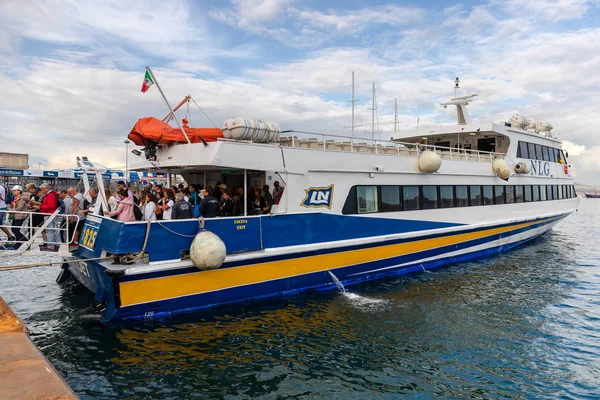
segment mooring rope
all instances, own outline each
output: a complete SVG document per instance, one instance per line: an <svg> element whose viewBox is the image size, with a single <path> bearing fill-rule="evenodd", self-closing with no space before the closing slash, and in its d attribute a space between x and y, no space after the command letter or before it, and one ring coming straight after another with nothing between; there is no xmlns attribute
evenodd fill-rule
<svg viewBox="0 0 600 400"><path fill-rule="evenodd" d="M24 269L28 269L38 267L43 267L60 264L82 262L92 261L109 260L119 257L119 255L115 255L111 256L94 258L81 259L67 260L63 260L51 262L43 263L28 264L18 265L0 266L0 272L5 271Z"/></svg>

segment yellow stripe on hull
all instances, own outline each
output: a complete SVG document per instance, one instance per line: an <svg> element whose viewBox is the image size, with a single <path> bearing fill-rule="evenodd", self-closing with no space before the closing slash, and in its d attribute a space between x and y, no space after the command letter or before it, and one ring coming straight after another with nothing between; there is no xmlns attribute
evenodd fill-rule
<svg viewBox="0 0 600 400"><path fill-rule="evenodd" d="M474 232L388 245L355 250L342 251L335 253L302 257L229 268L206 271L126 282L120 284L121 305L126 306L184 296L209 292L228 288L258 283L310 273L331 270L342 267L390 258L478 239L542 223L549 220L543 220Z"/></svg>

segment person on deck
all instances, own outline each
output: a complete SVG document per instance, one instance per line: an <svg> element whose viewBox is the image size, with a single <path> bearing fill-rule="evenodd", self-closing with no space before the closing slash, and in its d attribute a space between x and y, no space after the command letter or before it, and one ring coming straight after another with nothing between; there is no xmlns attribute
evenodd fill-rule
<svg viewBox="0 0 600 400"><path fill-rule="evenodd" d="M48 224L46 225L47 237L49 243L44 243L40 246L40 250L45 251L56 251L61 243L60 235L56 227L56 219L49 215L48 215L43 217ZM43 199L40 206L40 212L47 214L53 214L59 206L57 191L52 190L48 184L45 183L40 186L44 195Z"/></svg>
<svg viewBox="0 0 600 400"><path fill-rule="evenodd" d="M234 216L235 214L235 203L233 199L232 200L233 190L232 190L228 192L227 191L223 192L223 200L221 206L220 212L220 216L226 217L227 216Z"/></svg>
<svg viewBox="0 0 600 400"><path fill-rule="evenodd" d="M6 200L8 197L7 189L0 183L0 225L4 225L4 221L8 214L7 212L6 214L7 206ZM7 227L0 228L6 235L9 241L12 241L16 239L11 233Z"/></svg>
<svg viewBox="0 0 600 400"><path fill-rule="evenodd" d="M145 221L154 221L157 219L156 212L156 197L151 193L147 193L145 196L143 212Z"/></svg>
<svg viewBox="0 0 600 400"><path fill-rule="evenodd" d="M177 193L175 197L176 201L175 205L173 206L172 219L190 219L194 218L193 210L193 206L190 202L186 201L183 193Z"/></svg>
<svg viewBox="0 0 600 400"><path fill-rule="evenodd" d="M104 211L104 215L107 215L111 217L116 216L118 221L125 222L131 222L136 221L133 209L135 205L132 199L129 197L126 189L121 189L118 193L122 200L118 202L118 206L116 210L111 212L107 211Z"/></svg>
<svg viewBox="0 0 600 400"><path fill-rule="evenodd" d="M267 212L270 211L271 208L273 204L273 198L269 190L269 185L265 184L264 186L263 184L263 197L265 200L267 204Z"/></svg>
<svg viewBox="0 0 600 400"><path fill-rule="evenodd" d="M267 211L267 205L265 200L262 195L262 192L260 188L256 188L254 192L255 196L254 197L253 208L254 206L254 214L256 215L265 214Z"/></svg>
<svg viewBox="0 0 600 400"><path fill-rule="evenodd" d="M195 205L199 205L200 203L197 190L196 191L196 187L194 184L190 184L188 188L190 193L190 203L195 206Z"/></svg>
<svg viewBox="0 0 600 400"><path fill-rule="evenodd" d="M168 189L164 192L162 208L163 212L162 211L163 220L168 220L172 219L172 207L173 207L175 203L174 198L174 193L172 189Z"/></svg>
<svg viewBox="0 0 600 400"><path fill-rule="evenodd" d="M127 196L125 197L129 197L133 202L134 200L134 195L132 191L126 187L126 185L125 181L118 181L117 185L118 189L117 195L116 197L118 201L121 200L122 200L120 193L121 190L125 190L127 192Z"/></svg>
<svg viewBox="0 0 600 400"><path fill-rule="evenodd" d="M17 241L24 242L28 240L26 236L21 233L21 227L28 217L28 214L22 213L14 213L13 216L12 228L11 229L13 234ZM23 196L23 188L19 185L15 185L12 189L13 194L14 198L11 204L12 211L27 211L27 200Z"/></svg>
<svg viewBox="0 0 600 400"><path fill-rule="evenodd" d="M60 191L59 195L63 202L64 206L64 215L71 215L73 210L73 198L69 195L68 190L63 190ZM69 217L62 217L60 225L61 230L61 234L63 242L68 242L67 237L67 231L72 237L72 231L66 229L69 225Z"/></svg>
<svg viewBox="0 0 600 400"><path fill-rule="evenodd" d="M72 187L67 190L73 200L72 209L72 215L78 217L79 219L72 217L70 219L70 231L74 232L74 237L73 244L77 246L78 244L78 240L86 220L87 216L87 201L82 194Z"/></svg>
<svg viewBox="0 0 600 400"><path fill-rule="evenodd" d="M285 188L281 187L279 181L275 181L274 184L273 194L272 199L274 204L278 205L280 202L284 189Z"/></svg>
<svg viewBox="0 0 600 400"><path fill-rule="evenodd" d="M201 215L205 218L215 218L220 209L220 205L218 201L212 194L212 188L207 186L204 190L204 198L200 206L200 211Z"/></svg>

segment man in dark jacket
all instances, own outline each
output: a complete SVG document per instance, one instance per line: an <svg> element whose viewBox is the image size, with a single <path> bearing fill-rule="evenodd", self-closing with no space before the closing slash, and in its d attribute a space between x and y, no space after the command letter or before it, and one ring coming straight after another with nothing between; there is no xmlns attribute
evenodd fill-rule
<svg viewBox="0 0 600 400"><path fill-rule="evenodd" d="M183 193L177 193L175 197L176 201L175 205L173 206L172 217L171 219L190 219L194 218L193 211L193 205L189 202L184 200L184 196Z"/></svg>
<svg viewBox="0 0 600 400"><path fill-rule="evenodd" d="M200 205L200 210L201 215L205 218L212 218L216 217L220 209L220 205L218 200L212 195L212 188L207 186L204 190L204 198Z"/></svg>

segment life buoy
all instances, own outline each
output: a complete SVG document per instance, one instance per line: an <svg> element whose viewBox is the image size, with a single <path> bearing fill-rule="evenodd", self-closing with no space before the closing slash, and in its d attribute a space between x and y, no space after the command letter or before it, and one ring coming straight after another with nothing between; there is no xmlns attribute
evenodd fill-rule
<svg viewBox="0 0 600 400"><path fill-rule="evenodd" d="M568 172L568 165L566 164L563 165L564 173L567 174L568 174L569 170Z"/></svg>

